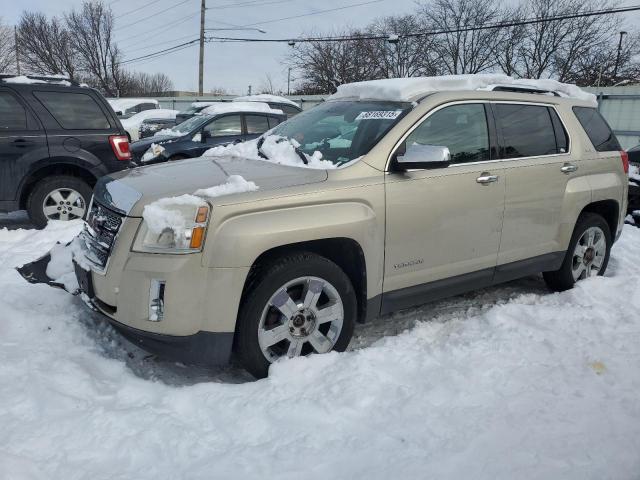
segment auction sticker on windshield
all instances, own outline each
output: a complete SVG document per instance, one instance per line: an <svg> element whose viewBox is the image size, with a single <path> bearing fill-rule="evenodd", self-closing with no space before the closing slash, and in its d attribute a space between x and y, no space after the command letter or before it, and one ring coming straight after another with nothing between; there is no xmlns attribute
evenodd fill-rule
<svg viewBox="0 0 640 480"><path fill-rule="evenodd" d="M393 111L368 111L360 113L354 120L364 120L379 119L383 120L388 119L395 119L403 112L400 110Z"/></svg>

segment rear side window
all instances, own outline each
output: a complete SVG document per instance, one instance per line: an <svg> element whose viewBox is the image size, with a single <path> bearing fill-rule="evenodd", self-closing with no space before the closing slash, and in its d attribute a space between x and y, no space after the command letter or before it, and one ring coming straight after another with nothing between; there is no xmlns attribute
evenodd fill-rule
<svg viewBox="0 0 640 480"><path fill-rule="evenodd" d="M231 136L242 135L241 119L240 115L229 115L217 119L205 126L205 130L209 132L212 137Z"/></svg>
<svg viewBox="0 0 640 480"><path fill-rule="evenodd" d="M620 151L621 147L617 139L609 126L599 112L595 108L583 107L573 107L573 111L592 143L596 151Z"/></svg>
<svg viewBox="0 0 640 480"><path fill-rule="evenodd" d="M27 130L27 118L25 110L21 104L9 92L0 92L0 132L4 131Z"/></svg>
<svg viewBox="0 0 640 480"><path fill-rule="evenodd" d="M269 128L269 123L266 116L258 115L245 115L246 124L247 130L247 134L260 134L266 132Z"/></svg>
<svg viewBox="0 0 640 480"><path fill-rule="evenodd" d="M549 109L545 106L516 104L495 104L498 124L503 134L503 158L515 158L546 155L561 153L556 142L556 137Z"/></svg>
<svg viewBox="0 0 640 480"><path fill-rule="evenodd" d="M110 128L110 123L100 107L93 98L89 95L81 93L65 92L48 92L41 91L33 93L52 115L63 129L78 130L97 130Z"/></svg>

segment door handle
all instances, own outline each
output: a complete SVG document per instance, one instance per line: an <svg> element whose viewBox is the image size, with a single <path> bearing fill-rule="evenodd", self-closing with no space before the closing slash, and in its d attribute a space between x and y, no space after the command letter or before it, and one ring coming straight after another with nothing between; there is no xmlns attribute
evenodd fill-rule
<svg viewBox="0 0 640 480"><path fill-rule="evenodd" d="M496 175L492 175L486 172L483 172L476 180L477 183L484 185L488 185L488 184L497 182L499 178L500 177Z"/></svg>
<svg viewBox="0 0 640 480"><path fill-rule="evenodd" d="M574 172L578 170L578 166L569 163L565 163L560 169L562 173L568 174Z"/></svg>
<svg viewBox="0 0 640 480"><path fill-rule="evenodd" d="M21 138L20 138L13 141L14 146L21 148L21 147L25 147L33 145L33 143L32 141Z"/></svg>

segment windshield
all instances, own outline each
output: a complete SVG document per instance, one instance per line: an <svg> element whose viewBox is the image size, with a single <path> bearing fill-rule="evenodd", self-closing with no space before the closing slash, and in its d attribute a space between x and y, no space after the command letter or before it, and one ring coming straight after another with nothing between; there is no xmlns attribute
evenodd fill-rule
<svg viewBox="0 0 640 480"><path fill-rule="evenodd" d="M323 159L338 164L346 163L368 153L375 145L412 107L410 103L375 101L329 101L299 114L271 130L268 134L282 136L300 143L299 150L309 155L320 152Z"/></svg>
<svg viewBox="0 0 640 480"><path fill-rule="evenodd" d="M199 128L202 124L206 122L209 118L208 116L195 116L197 117L192 117L177 125L171 128L172 131L178 133L182 135L186 135Z"/></svg>

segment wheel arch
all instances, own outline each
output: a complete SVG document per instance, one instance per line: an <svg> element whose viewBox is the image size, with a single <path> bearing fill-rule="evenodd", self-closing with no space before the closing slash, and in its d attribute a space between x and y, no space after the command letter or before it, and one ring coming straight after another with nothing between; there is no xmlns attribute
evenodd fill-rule
<svg viewBox="0 0 640 480"><path fill-rule="evenodd" d="M41 180L50 176L57 175L68 175L80 178L86 181L92 187L96 184L97 178L92 172L90 168L86 166L80 165L76 162L69 161L62 159L53 163L49 162L40 166L29 173L24 179L20 188L19 201L19 207L22 209L26 208L28 198L35 185Z"/></svg>
<svg viewBox="0 0 640 480"><path fill-rule="evenodd" d="M261 275L262 267L284 256L300 252L310 252L331 260L343 270L350 280L355 290L358 310L357 322L364 323L367 313L367 267L364 252L360 244L352 238L338 237L313 240L280 245L265 251L258 256L251 266L244 283L241 298L241 304L253 283Z"/></svg>
<svg viewBox="0 0 640 480"><path fill-rule="evenodd" d="M618 226L618 221L620 213L620 206L617 201L611 199L607 200L602 200L590 203L585 206L579 214L589 212L597 214L603 217L609 226L612 239L615 239Z"/></svg>

